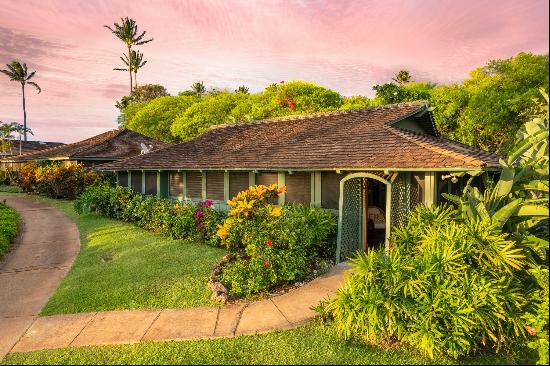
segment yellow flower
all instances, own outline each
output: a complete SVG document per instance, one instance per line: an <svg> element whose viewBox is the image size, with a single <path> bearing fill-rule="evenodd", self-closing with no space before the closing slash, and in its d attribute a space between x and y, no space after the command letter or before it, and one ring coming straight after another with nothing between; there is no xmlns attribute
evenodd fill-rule
<svg viewBox="0 0 550 366"><path fill-rule="evenodd" d="M272 207L271 212L271 216L275 217L279 217L281 214L281 208L279 207Z"/></svg>

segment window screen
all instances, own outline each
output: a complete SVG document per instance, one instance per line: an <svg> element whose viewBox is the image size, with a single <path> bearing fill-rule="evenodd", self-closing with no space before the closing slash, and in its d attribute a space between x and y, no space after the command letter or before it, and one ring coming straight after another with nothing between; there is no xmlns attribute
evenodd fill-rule
<svg viewBox="0 0 550 366"><path fill-rule="evenodd" d="M277 184L278 182L278 174L276 173L260 173L256 174L256 179L255 181L256 185L264 185L268 186L272 184Z"/></svg>
<svg viewBox="0 0 550 366"><path fill-rule="evenodd" d="M121 186L127 187L128 185L128 173L126 172L118 172L118 184Z"/></svg>
<svg viewBox="0 0 550 366"><path fill-rule="evenodd" d="M298 172L293 174L287 174L285 178L286 188L286 202L307 203L309 204L311 201L311 173L302 172Z"/></svg>
<svg viewBox="0 0 550 366"><path fill-rule="evenodd" d="M249 172L230 172L229 177L229 189L230 199L236 196L240 192L248 189L249 185Z"/></svg>
<svg viewBox="0 0 550 366"><path fill-rule="evenodd" d="M321 172L321 207L329 209L338 209L339 203L340 181L343 176L342 174L338 174L335 172Z"/></svg>
<svg viewBox="0 0 550 366"><path fill-rule="evenodd" d="M207 172L206 177L207 198L209 199L223 201L224 199L224 172Z"/></svg>
<svg viewBox="0 0 550 366"><path fill-rule="evenodd" d="M187 195L189 198L200 199L202 198L202 173L195 171L187 171Z"/></svg>
<svg viewBox="0 0 550 366"><path fill-rule="evenodd" d="M183 194L183 173L179 172L170 172L169 179L169 195L173 197L181 197Z"/></svg>
<svg viewBox="0 0 550 366"><path fill-rule="evenodd" d="M156 195L157 193L157 173L155 172L146 172L145 175L145 194L148 195Z"/></svg>
<svg viewBox="0 0 550 366"><path fill-rule="evenodd" d="M136 192L137 193L142 193L142 172L140 171L134 171L132 172L131 173L131 184L132 190Z"/></svg>

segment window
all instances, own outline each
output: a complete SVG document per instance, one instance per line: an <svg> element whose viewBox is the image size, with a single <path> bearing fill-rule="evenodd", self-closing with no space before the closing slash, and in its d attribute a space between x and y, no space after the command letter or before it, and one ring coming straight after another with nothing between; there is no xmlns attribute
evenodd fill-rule
<svg viewBox="0 0 550 366"><path fill-rule="evenodd" d="M249 172L229 172L229 191L230 199L236 196L240 192L248 189L249 185Z"/></svg>
<svg viewBox="0 0 550 366"><path fill-rule="evenodd" d="M126 172L118 172L118 184L121 186L127 187L128 185L128 173Z"/></svg>
<svg viewBox="0 0 550 366"><path fill-rule="evenodd" d="M181 197L183 194L183 173L179 172L170 172L169 175L169 195L173 197Z"/></svg>
<svg viewBox="0 0 550 366"><path fill-rule="evenodd" d="M224 172L207 172L206 177L206 188L207 192L206 197L212 200L224 201Z"/></svg>
<svg viewBox="0 0 550 366"><path fill-rule="evenodd" d="M140 171L132 171L131 174L131 187L134 192L138 193L142 193L142 172Z"/></svg>
<svg viewBox="0 0 550 366"><path fill-rule="evenodd" d="M145 175L145 194L148 195L156 195L157 193L157 173L155 172L146 172Z"/></svg>
<svg viewBox="0 0 550 366"><path fill-rule="evenodd" d="M286 174L285 180L286 188L286 202L307 203L307 204L311 203L311 173L305 172L299 172L292 174Z"/></svg>
<svg viewBox="0 0 550 366"><path fill-rule="evenodd" d="M340 179L344 176L335 172L326 172L322 171L321 174L321 207L328 209L334 209L339 210Z"/></svg>
<svg viewBox="0 0 550 366"><path fill-rule="evenodd" d="M202 199L202 173L195 171L187 171L187 197L195 199Z"/></svg>

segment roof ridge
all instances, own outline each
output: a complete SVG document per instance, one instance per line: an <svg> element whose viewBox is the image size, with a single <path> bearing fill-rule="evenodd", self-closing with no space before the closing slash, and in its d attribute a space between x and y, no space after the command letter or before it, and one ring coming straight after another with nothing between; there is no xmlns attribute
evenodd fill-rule
<svg viewBox="0 0 550 366"><path fill-rule="evenodd" d="M418 101L405 102L358 108L354 108L341 110L323 111L311 113L304 113L292 115L267 118L250 121L241 121L233 123L224 123L210 126L208 130L215 130L222 129L244 125L250 125L259 124L291 121L308 119L326 116L340 115L344 115L358 113L365 111L371 111L395 108L416 105L420 106L422 105L426 105L426 101L420 100Z"/></svg>

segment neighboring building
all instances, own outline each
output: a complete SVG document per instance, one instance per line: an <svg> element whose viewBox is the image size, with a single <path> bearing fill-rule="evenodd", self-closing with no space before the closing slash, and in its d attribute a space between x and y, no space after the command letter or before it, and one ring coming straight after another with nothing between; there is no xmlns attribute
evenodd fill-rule
<svg viewBox="0 0 550 366"><path fill-rule="evenodd" d="M0 151L0 160L15 156L36 152L42 150L53 147L64 145L63 143L55 142L29 141L11 140L11 146L8 150L4 152Z"/></svg>
<svg viewBox="0 0 550 366"><path fill-rule="evenodd" d="M270 184L287 185L287 191L279 199L279 204L290 202L304 203L333 210L339 214L338 259L346 257L359 249L388 240L391 226L399 224L410 209L421 202L429 205L438 202L441 192L453 190L452 174L475 170L498 170L498 157L490 153L442 138L436 130L431 112L423 101L370 108L304 115L220 126L191 141L171 146L155 152L103 165L98 169L117 172L118 183L142 193L191 200L212 199L221 206L238 192L256 184Z"/></svg>
<svg viewBox="0 0 550 366"><path fill-rule="evenodd" d="M30 161L61 161L69 163L81 163L89 167L130 157L141 154L143 145L150 151L168 146L168 144L127 129L117 129L74 143L50 148L17 156L13 156L2 159L2 163L11 164L15 171L19 164Z"/></svg>

